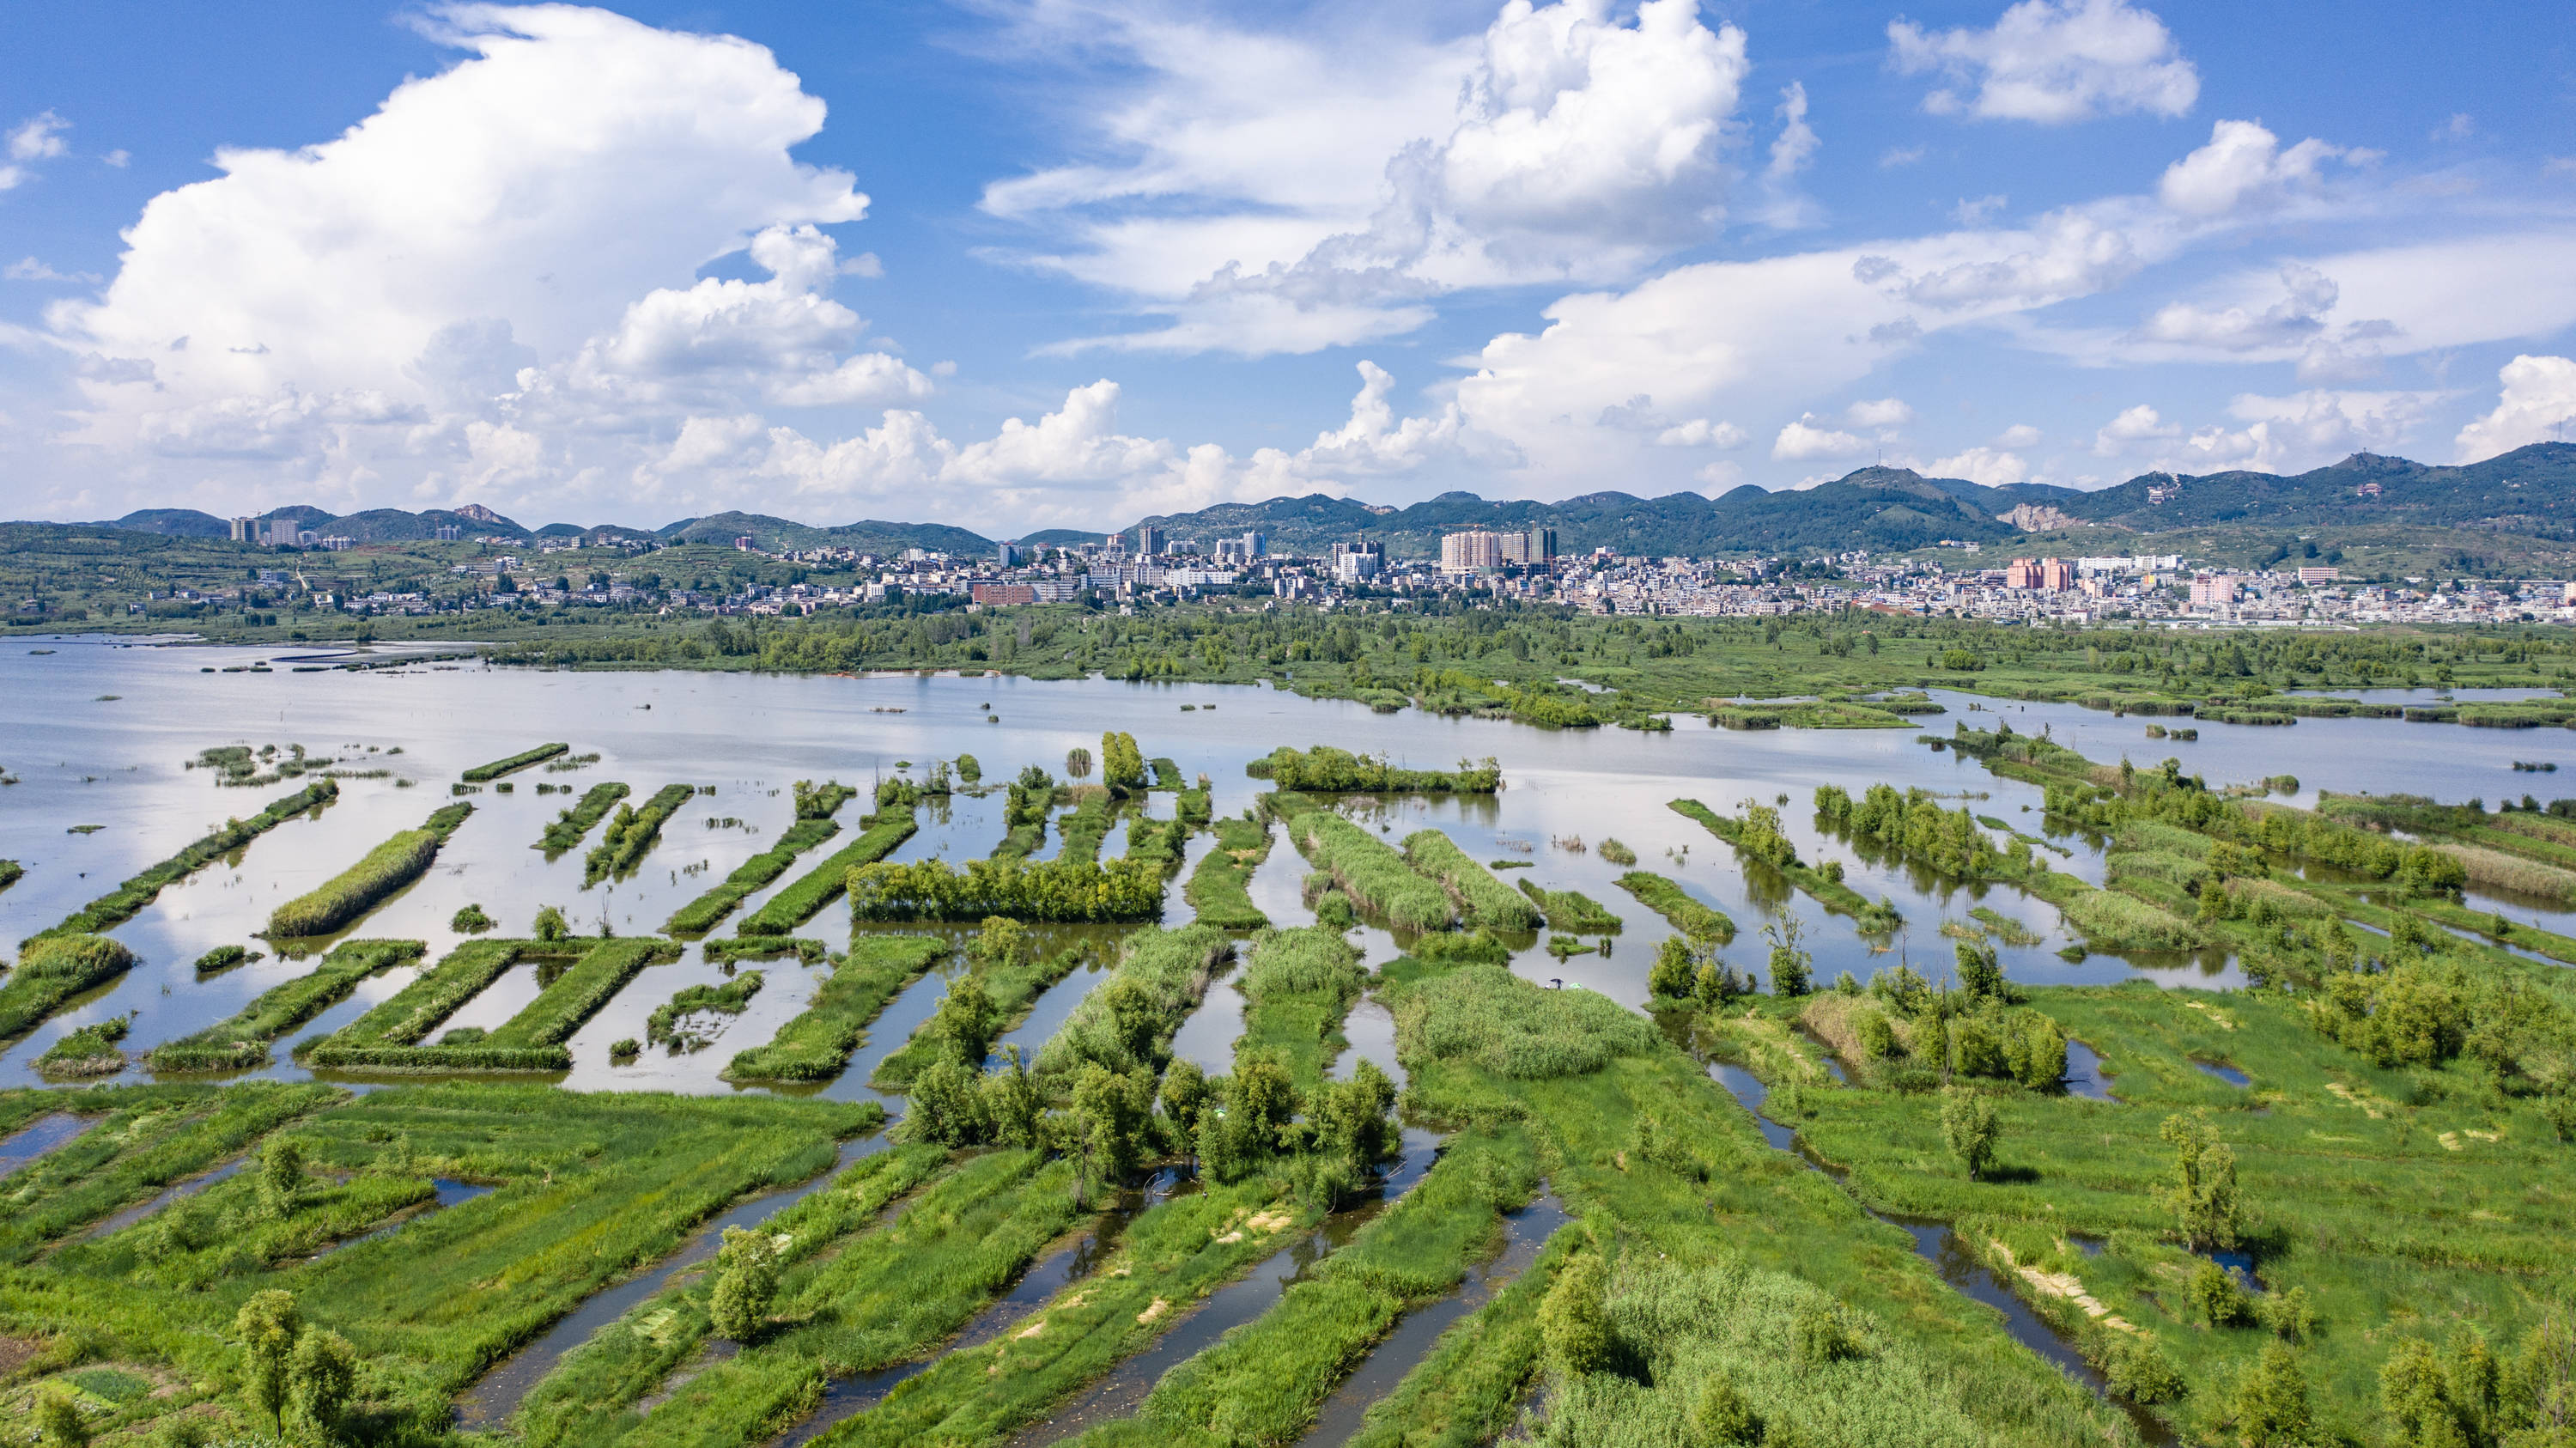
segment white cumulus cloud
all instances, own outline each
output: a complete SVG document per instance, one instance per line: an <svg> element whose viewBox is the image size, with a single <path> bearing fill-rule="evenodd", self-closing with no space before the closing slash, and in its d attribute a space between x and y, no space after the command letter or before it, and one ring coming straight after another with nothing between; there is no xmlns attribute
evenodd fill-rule
<svg viewBox="0 0 2576 1448"><path fill-rule="evenodd" d="M7 132L5 140L5 162L0 162L0 192L11 190L34 178L36 163L60 157L67 148L61 134L70 124L52 110L46 110L24 120Z"/></svg>
<svg viewBox="0 0 2576 1448"><path fill-rule="evenodd" d="M2518 355L2500 370L2501 394L2497 408L2463 427L2455 439L2460 463L2474 462L2541 441L2568 441L2576 431L2576 361L2563 356Z"/></svg>
<svg viewBox="0 0 2576 1448"><path fill-rule="evenodd" d="M1853 402L1845 411L1845 419L1853 426L1875 429L1899 428L1915 418L1914 408L1899 398L1889 398Z"/></svg>
<svg viewBox="0 0 2576 1448"><path fill-rule="evenodd" d="M1867 440L1848 432L1817 425L1818 421L1812 413L1783 426L1775 440L1770 454L1776 460L1806 460L1853 457L1870 452L1871 445Z"/></svg>
<svg viewBox="0 0 2576 1448"><path fill-rule="evenodd" d="M1962 478L1988 487L1997 487L2026 481L2029 476L2028 466L2022 458L2007 450L1978 445L1932 462L1927 470L1932 476Z"/></svg>
<svg viewBox="0 0 2576 1448"><path fill-rule="evenodd" d="M2171 117L2187 113L2198 97L2198 75L2158 16L2118 0L2025 0L2008 8L1990 30L1958 28L1935 33L1900 18L1888 26L1894 68L1904 73L1938 72L1951 83L1926 95L1926 111L2062 125L2107 114L2140 112Z"/></svg>
<svg viewBox="0 0 2576 1448"><path fill-rule="evenodd" d="M2275 206L2299 194L2312 192L2321 182L2324 163L2347 156L2347 151L2312 137L2283 149L2276 135L2257 121L2221 120L2214 125L2210 142L2170 165L2160 180L2158 197L2175 211L2198 217L2218 217L2247 208Z"/></svg>

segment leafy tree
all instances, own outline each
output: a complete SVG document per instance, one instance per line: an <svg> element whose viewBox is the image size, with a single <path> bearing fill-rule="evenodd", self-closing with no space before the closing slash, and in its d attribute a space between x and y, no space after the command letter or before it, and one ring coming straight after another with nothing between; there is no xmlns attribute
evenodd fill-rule
<svg viewBox="0 0 2576 1448"><path fill-rule="evenodd" d="M2249 1367L2240 1382L2234 1404L2241 1448L2308 1448L2311 1423L2307 1383L2295 1352L2284 1343L2267 1343L2256 1363Z"/></svg>
<svg viewBox="0 0 2576 1448"><path fill-rule="evenodd" d="M38 1438L43 1448L88 1448L90 1432L82 1413L69 1391L55 1385L49 1385L37 1395L35 1402Z"/></svg>
<svg viewBox="0 0 2576 1448"><path fill-rule="evenodd" d="M1572 1257L1561 1269L1542 1302L1539 1317L1542 1340L1558 1369L1570 1377L1605 1369L1611 1360L1614 1342L1605 1306L1605 1273L1598 1255L1586 1253Z"/></svg>
<svg viewBox="0 0 2576 1448"><path fill-rule="evenodd" d="M1143 1132L1150 1118L1154 1080L1149 1072L1121 1074L1092 1062L1084 1066L1074 1084L1069 1115L1084 1183L1115 1181L1132 1173L1141 1154Z"/></svg>
<svg viewBox="0 0 2576 1448"><path fill-rule="evenodd" d="M718 1276L709 1304L710 1321L717 1331L737 1342L750 1342L765 1324L777 1290L776 1249L769 1235L737 1227L727 1227L718 1255Z"/></svg>
<svg viewBox="0 0 2576 1448"><path fill-rule="evenodd" d="M1001 1010L992 1000L980 973L971 971L954 980L936 1010L930 1028L933 1036L942 1043L948 1057L978 1074L1001 1024Z"/></svg>
<svg viewBox="0 0 2576 1448"><path fill-rule="evenodd" d="M983 1078L978 1103L985 1127L993 1141L1004 1145L1025 1147L1037 1145L1044 1102L1022 1058L1018 1045L1005 1047L1006 1061L1002 1069Z"/></svg>
<svg viewBox="0 0 2576 1448"><path fill-rule="evenodd" d="M914 1140L962 1146L980 1143L988 1137L992 1127L985 1113L980 1071L952 1058L942 1058L920 1072L913 1084L910 1109L903 1124L904 1134Z"/></svg>
<svg viewBox="0 0 2576 1448"><path fill-rule="evenodd" d="M550 905L541 908L534 920L532 932L535 939L546 942L562 941L569 937L570 932L564 913L560 908Z"/></svg>
<svg viewBox="0 0 2576 1448"><path fill-rule="evenodd" d="M234 1330L243 1347L243 1395L254 1408L268 1415L282 1433L282 1412L287 1403L287 1385L290 1357L304 1326L291 1293L272 1289L253 1294L236 1313Z"/></svg>
<svg viewBox="0 0 2576 1448"><path fill-rule="evenodd" d="M980 933L967 947L970 958L981 966L1011 968L1025 965L1035 958L1036 942L1028 928L1018 920L1003 916L987 916L981 923Z"/></svg>
<svg viewBox="0 0 2576 1448"><path fill-rule="evenodd" d="M1692 1405L1690 1423L1695 1448L1731 1448L1735 1445L1757 1445L1765 1442L1765 1424L1727 1375L1719 1373L1704 1380Z"/></svg>
<svg viewBox="0 0 2576 1448"><path fill-rule="evenodd" d="M1793 997L1806 995L1810 988L1812 957L1802 946L1800 924L1794 916L1783 916L1776 923L1764 925L1763 933L1771 942L1769 961L1773 992L1776 996Z"/></svg>
<svg viewBox="0 0 2576 1448"><path fill-rule="evenodd" d="M1175 1060L1165 1073L1160 1090L1160 1100L1163 1114L1176 1138L1191 1155L1196 1155L1199 1124L1209 1102L1210 1088L1202 1068L1193 1060Z"/></svg>
<svg viewBox="0 0 2576 1448"><path fill-rule="evenodd" d="M1944 1089L1941 1117L1944 1138L1952 1154L1962 1162L1972 1179L1982 1179L1994 1164L2000 1132L1992 1102L1984 1096L1966 1088L1954 1086Z"/></svg>
<svg viewBox="0 0 2576 1448"><path fill-rule="evenodd" d="M1971 1002L2004 999L2005 979L1992 947L1961 939L1956 946L1957 973L1961 987Z"/></svg>
<svg viewBox="0 0 2576 1448"><path fill-rule="evenodd" d="M2202 1261L2187 1283L2187 1296L2197 1314L2213 1328L2224 1328L2248 1324L2255 1319L2254 1308L2232 1274L2214 1262Z"/></svg>
<svg viewBox="0 0 2576 1448"><path fill-rule="evenodd" d="M956 776L969 786L977 785L982 777L980 762L971 754L960 754L955 762Z"/></svg>
<svg viewBox="0 0 2576 1448"><path fill-rule="evenodd" d="M291 1215L295 1208L304 1179L300 1145L291 1138L271 1137L262 1150L257 1187L262 1210L271 1217L281 1218Z"/></svg>
<svg viewBox="0 0 2576 1448"><path fill-rule="evenodd" d="M2121 1335L2109 1341L2109 1355L2104 1365L2110 1389L2136 1403L2152 1404L2175 1399L2184 1393L2188 1385L2154 1338Z"/></svg>
<svg viewBox="0 0 2576 1448"><path fill-rule="evenodd" d="M288 1366L287 1393L301 1420L316 1434L326 1439L335 1436L354 1391L357 1372L357 1354L353 1346L338 1333L327 1330L306 1331L297 1343Z"/></svg>
<svg viewBox="0 0 2576 1448"><path fill-rule="evenodd" d="M2203 1112L2168 1116L2161 1126L2161 1137L2177 1149L2172 1177L2158 1195L2177 1216L2181 1231L2192 1250L2234 1249L2242 1222L2233 1151L2220 1141Z"/></svg>

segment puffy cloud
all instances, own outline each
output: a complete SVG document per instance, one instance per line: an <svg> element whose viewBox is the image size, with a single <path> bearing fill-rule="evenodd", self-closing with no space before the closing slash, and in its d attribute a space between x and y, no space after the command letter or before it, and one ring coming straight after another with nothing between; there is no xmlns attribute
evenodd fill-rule
<svg viewBox="0 0 2576 1448"><path fill-rule="evenodd" d="M2258 315L2236 305L2213 310L2182 302L2170 303L2156 312L2139 328L2139 335L2150 340L2229 353L2301 345L2320 334L2340 295L2336 282L2312 268L2293 262L2284 266L2279 274L2284 297Z"/></svg>
<svg viewBox="0 0 2576 1448"><path fill-rule="evenodd" d="M2041 440L2042 435L2037 428L2027 424L2017 424L2008 428L1995 439L1996 445L2005 448L2026 448L2034 446Z"/></svg>
<svg viewBox="0 0 2576 1448"><path fill-rule="evenodd" d="M2179 425L2167 423L2153 406L2138 404L2125 410L2097 432L2094 449L2101 456L2115 456L2142 442L2170 440L2181 436L2182 430Z"/></svg>
<svg viewBox="0 0 2576 1448"><path fill-rule="evenodd" d="M1692 420L1663 429L1655 438L1657 445L1671 447L1711 447L1723 450L1735 449L1749 443L1750 435L1735 423L1703 419Z"/></svg>
<svg viewBox="0 0 2576 1448"><path fill-rule="evenodd" d="M60 157L67 148L61 134L70 124L52 110L46 110L24 120L7 132L5 143L6 162L0 162L0 192L11 190L34 178L35 163Z"/></svg>
<svg viewBox="0 0 2576 1448"><path fill-rule="evenodd" d="M1933 34L1901 18L1888 26L1892 65L1902 73L1940 72L1952 85L1928 93L1923 104L1927 112L2061 124L2130 111L2177 117L2189 111L2198 96L2198 74L2158 17L2119 0L2024 0L2006 10L1991 30L1954 29Z"/></svg>
<svg viewBox="0 0 2576 1448"><path fill-rule="evenodd" d="M2027 481L2030 472L2023 459L2011 452L1995 448L1980 446L1969 448L1957 454L1937 459L1929 465L1929 472L1934 476L1962 478L1988 487L1997 487Z"/></svg>
<svg viewBox="0 0 2576 1448"><path fill-rule="evenodd" d="M2220 120L2214 126L2210 142L2171 165L2162 176L2157 193L2166 206L2194 217L2219 217L2244 209L2276 206L2297 195L2312 192L2320 184L2323 163L2347 156L2345 150L2311 137L2283 150L2274 134L2256 121Z"/></svg>
<svg viewBox="0 0 2576 1448"><path fill-rule="evenodd" d="M2500 370L2501 394L2497 408L2464 426L2455 439L2460 463L2474 462L2541 441L2567 441L2576 430L2576 361L2563 356L2518 355Z"/></svg>
<svg viewBox="0 0 2576 1448"><path fill-rule="evenodd" d="M1471 54L1438 47L1410 49L1416 71L1373 94L1356 94L1350 75L1325 84L1356 115L1425 122L1418 99L1434 85L1456 99L1448 116L1409 133L1380 134L1377 177L1323 192L1310 161L1270 174L1211 163L1196 153L1210 135L1259 135L1254 152L1327 147L1305 123L1319 98L1287 78L1346 69L1312 43L1126 20L1115 35L1149 65L1146 99L1105 109L1113 136L1142 153L1133 166L1064 168L988 187L984 205L997 214L1037 222L1069 217L1088 253L1029 259L1129 293L1173 322L1148 331L1075 339L1054 349L1303 351L1408 332L1430 320L1426 299L1460 288L1539 281L1617 280L1720 226L1730 174L1720 155L1748 67L1742 30L1701 25L1696 0L1648 0L1623 24L1606 0L1507 1ZM1773 158L1784 180L1813 148L1801 91L1783 100L1787 125ZM1176 68L1208 60L1238 83L1217 96L1204 72ZM1093 219L1101 206L1148 205L1156 215ZM1363 147L1368 125L1345 119L1335 129Z"/></svg>
<svg viewBox="0 0 2576 1448"><path fill-rule="evenodd" d="M1818 426L1813 415L1809 414L1783 426L1772 445L1771 456L1776 460L1805 460L1852 457L1870 452L1871 443L1851 433Z"/></svg>
<svg viewBox="0 0 2576 1448"><path fill-rule="evenodd" d="M1977 255L1915 272L1882 253L1864 256L1854 263L1854 277L1867 284L1880 285L1922 306L1949 311L2001 303L2030 306L2098 292L2118 284L2146 264L2131 230L2092 210L2066 209L2042 217L2028 232L1964 233Z"/></svg>
<svg viewBox="0 0 2576 1448"><path fill-rule="evenodd" d="M1794 186L1795 176L1807 166L1822 142L1808 121L1809 103L1803 82L1794 82L1782 91L1777 114L1783 126L1772 142L1762 179L1765 199L1758 216L1766 225L1783 230L1814 224L1822 218L1820 208Z"/></svg>
<svg viewBox="0 0 2576 1448"><path fill-rule="evenodd" d="M1901 427L1914 419L1915 413L1911 406L1894 396L1883 399L1856 401L1845 410L1845 418L1853 426L1875 429L1887 429Z"/></svg>

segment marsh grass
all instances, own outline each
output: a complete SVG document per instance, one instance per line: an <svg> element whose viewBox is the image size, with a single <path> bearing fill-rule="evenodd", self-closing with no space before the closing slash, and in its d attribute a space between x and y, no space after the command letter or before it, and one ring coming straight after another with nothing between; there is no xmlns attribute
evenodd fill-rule
<svg viewBox="0 0 2576 1448"><path fill-rule="evenodd" d="M1460 905L1462 922L1507 931L1532 931L1542 923L1542 911L1492 874L1488 869L1461 850L1447 834L1427 827L1408 836L1403 843L1403 857L1416 871L1443 884Z"/></svg>
<svg viewBox="0 0 2576 1448"><path fill-rule="evenodd" d="M471 803L455 803L437 810L419 829L402 832L380 844L346 870L313 891L280 905L272 914L265 933L269 938L282 940L325 935L363 917L377 905L424 874L446 841L473 811Z"/></svg>
<svg viewBox="0 0 2576 1448"><path fill-rule="evenodd" d="M52 935L30 942L0 988L0 1043L23 1036L77 996L125 973L138 962L133 952L121 942L102 935Z"/></svg>
<svg viewBox="0 0 2576 1448"><path fill-rule="evenodd" d="M883 859L917 830L916 814L909 808L893 815L876 815L856 839L777 892L764 906L737 926L737 934L745 936L788 935L844 893L851 869Z"/></svg>
<svg viewBox="0 0 2576 1448"><path fill-rule="evenodd" d="M606 782L589 787L576 804L560 812L558 818L547 825L540 841L534 848L545 850L550 861L579 846L590 830L630 793L630 786L620 782Z"/></svg>
<svg viewBox="0 0 2576 1448"><path fill-rule="evenodd" d="M1062 1027L1039 1050L1035 1064L1037 1075L1056 1082L1088 1061L1122 1073L1142 1067L1158 1069L1168 1057L1170 1040L1183 1020L1202 1001L1214 967L1234 949L1229 937L1212 926L1192 925L1173 930L1149 926L1127 937L1115 975L1076 1005ZM1149 1013L1140 1036L1131 1036L1112 1007L1123 987L1139 993Z"/></svg>
<svg viewBox="0 0 2576 1448"><path fill-rule="evenodd" d="M997 1015L997 1039L1025 1021L1038 998L1085 959L1080 950L1064 950L1052 956L1036 955L1021 961L978 963L973 966ZM902 1046L887 1055L871 1075L870 1084L882 1090L906 1091L917 1073L935 1062L949 1049L935 1016L926 1020Z"/></svg>
<svg viewBox="0 0 2576 1448"><path fill-rule="evenodd" d="M1618 877L1617 884L1639 901L1663 916L1674 928L1693 940L1705 940L1721 945L1731 943L1737 929L1729 916L1690 897L1675 880L1652 871L1630 870Z"/></svg>
<svg viewBox="0 0 2576 1448"><path fill-rule="evenodd" d="M950 953L946 943L931 937L871 933L854 938L849 950L801 1013L787 1022L769 1043L737 1053L723 1073L728 1080L820 1081L840 1074L865 1034L866 1026L900 990Z"/></svg>
<svg viewBox="0 0 2576 1448"><path fill-rule="evenodd" d="M839 833L839 824L828 818L799 818L783 833L776 844L745 861L716 886L679 908L664 925L663 932L677 936L703 935L714 928L746 898L783 874L797 857Z"/></svg>
<svg viewBox="0 0 2576 1448"><path fill-rule="evenodd" d="M1313 865L1330 874L1351 899L1396 927L1417 931L1447 930L1456 921L1449 895L1440 885L1411 869L1396 850L1344 817L1329 810L1312 808L1287 820L1288 838Z"/></svg>
<svg viewBox="0 0 2576 1448"><path fill-rule="evenodd" d="M366 978L423 957L424 942L407 940L346 940L336 945L312 971L270 988L230 1018L192 1034L158 1045L144 1058L147 1068L162 1073L257 1069L270 1063L272 1043L346 997Z"/></svg>
<svg viewBox="0 0 2576 1448"><path fill-rule="evenodd" d="M467 783L487 783L568 753L570 748L569 744L557 742L540 745L511 756L467 769L460 777Z"/></svg>
<svg viewBox="0 0 2576 1448"><path fill-rule="evenodd" d="M95 934L130 919L155 900L161 889L246 846L265 832L337 798L338 785L326 778L273 802L248 820L236 820L188 845L176 854L125 880L115 890L93 900L62 922L21 943L23 948L51 936Z"/></svg>
<svg viewBox="0 0 2576 1448"><path fill-rule="evenodd" d="M1197 922L1228 930L1259 930L1269 925L1268 917L1252 903L1248 891L1250 878L1268 856L1273 840L1267 825L1238 818L1228 818L1214 821L1215 845L1193 870L1183 888L1184 900L1193 907Z"/></svg>
<svg viewBox="0 0 2576 1448"><path fill-rule="evenodd" d="M1516 882L1521 893L1544 914L1546 922L1551 929L1573 933L1615 933L1623 929L1623 922L1596 901L1579 891L1546 889L1524 877Z"/></svg>
<svg viewBox="0 0 2576 1448"><path fill-rule="evenodd" d="M639 811L620 805L598 843L585 858L585 888L604 879L621 878L631 873L658 841L663 827L672 815L697 794L697 785L670 784L657 791Z"/></svg>

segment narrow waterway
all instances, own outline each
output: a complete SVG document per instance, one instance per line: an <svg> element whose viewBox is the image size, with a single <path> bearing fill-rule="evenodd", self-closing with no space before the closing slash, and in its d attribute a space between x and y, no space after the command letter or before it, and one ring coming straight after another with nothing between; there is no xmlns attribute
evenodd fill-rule
<svg viewBox="0 0 2576 1448"><path fill-rule="evenodd" d="M1944 1282L1963 1295L1999 1311L2009 1336L2122 1409L2145 1441L2162 1446L2176 1442L2169 1427L2146 1411L2110 1394L2104 1377L2071 1343L2027 1305L1964 1245L1947 1222L1885 1214L1862 1204L1870 1217L1908 1232L1916 1253L1935 1268ZM1709 1067L1709 1073L1753 1115L1766 1140L1777 1149L1793 1152L1806 1164L1841 1183L1843 1176L1799 1144L1795 1131L1763 1114L1769 1088L1748 1070L1720 1062Z"/></svg>
<svg viewBox="0 0 2576 1448"><path fill-rule="evenodd" d="M886 1148L886 1137L883 1133L841 1145L835 1165L803 1183L748 1199L711 1220L674 1253L649 1271L593 1293L541 1336L495 1366L462 1397L457 1408L458 1425L473 1431L491 1427L509 1418L524 1397L570 1351L641 1302L662 1290L676 1275L714 1258L727 1227L750 1227L832 1183L849 1165Z"/></svg>
<svg viewBox="0 0 2576 1448"><path fill-rule="evenodd" d="M1419 1184L1437 1160L1441 1139L1432 1132L1407 1126L1403 1133L1401 1153L1372 1199L1335 1214L1237 1280L1213 1292L1147 1349L1129 1358L1055 1414L1024 1429L1010 1440L1011 1448L1044 1448L1104 1423L1130 1416L1169 1369L1212 1345L1231 1329L1257 1319L1317 1262L1344 1245L1361 1228Z"/></svg>

